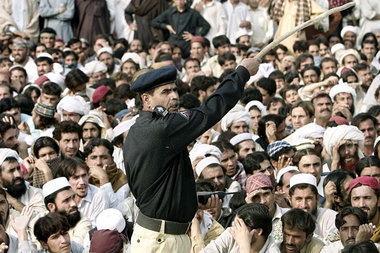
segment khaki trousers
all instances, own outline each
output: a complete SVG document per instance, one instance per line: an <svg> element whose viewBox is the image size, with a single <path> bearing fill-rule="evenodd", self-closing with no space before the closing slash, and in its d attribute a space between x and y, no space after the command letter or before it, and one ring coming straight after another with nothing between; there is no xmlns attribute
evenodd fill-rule
<svg viewBox="0 0 380 253"><path fill-rule="evenodd" d="M162 223L161 232L156 232L145 228L135 223L134 231L131 240L131 253L147 253L151 252L158 253L186 253L190 252L191 246L191 242L190 238L187 234L177 235L168 234L164 234L164 223Z"/></svg>

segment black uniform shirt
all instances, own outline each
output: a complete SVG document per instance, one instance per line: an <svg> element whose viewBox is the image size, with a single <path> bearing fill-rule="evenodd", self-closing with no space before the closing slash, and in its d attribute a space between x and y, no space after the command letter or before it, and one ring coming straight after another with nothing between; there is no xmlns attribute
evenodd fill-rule
<svg viewBox="0 0 380 253"><path fill-rule="evenodd" d="M194 216L197 208L197 202L194 175L186 146L218 122L237 102L242 95L245 83L249 78L249 72L244 67L240 67L231 74L219 87L214 94L209 97L201 107L176 113L169 113L165 116L160 116L155 113L146 111L140 111L140 116L130 130L123 148L124 160L129 186L136 199L136 203L142 213L148 217L179 222L190 222Z"/></svg>

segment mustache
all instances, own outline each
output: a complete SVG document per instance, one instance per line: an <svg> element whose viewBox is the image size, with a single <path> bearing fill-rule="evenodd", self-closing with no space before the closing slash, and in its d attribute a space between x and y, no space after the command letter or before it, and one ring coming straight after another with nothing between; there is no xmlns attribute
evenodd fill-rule
<svg viewBox="0 0 380 253"><path fill-rule="evenodd" d="M14 183L18 180L22 182L24 181L24 179L20 177L15 177L17 178L12 179L12 184L16 184Z"/></svg>

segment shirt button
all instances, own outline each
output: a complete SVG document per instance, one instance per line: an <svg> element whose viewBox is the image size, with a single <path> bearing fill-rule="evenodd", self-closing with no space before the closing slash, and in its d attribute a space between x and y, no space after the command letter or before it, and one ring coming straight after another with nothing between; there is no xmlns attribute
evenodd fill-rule
<svg viewBox="0 0 380 253"><path fill-rule="evenodd" d="M161 242L161 239L160 238L156 241Z"/></svg>
<svg viewBox="0 0 380 253"><path fill-rule="evenodd" d="M139 241L141 240L137 239L137 243L141 242Z"/></svg>

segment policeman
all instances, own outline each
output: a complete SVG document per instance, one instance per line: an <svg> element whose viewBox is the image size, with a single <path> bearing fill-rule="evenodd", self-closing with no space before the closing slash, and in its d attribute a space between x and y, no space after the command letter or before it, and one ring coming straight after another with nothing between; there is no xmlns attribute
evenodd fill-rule
<svg viewBox="0 0 380 253"><path fill-rule="evenodd" d="M177 72L174 66L169 66L147 72L138 78L131 86L131 90L138 93L136 104L140 104L140 116L130 129L123 148L124 160L128 181L132 192L136 199L136 204L140 210L137 218L132 240L132 252L190 252L191 242L187 233L191 221L194 216L198 206L193 172L187 149L188 145L199 136L216 124L238 101L243 94L244 86L248 79L258 71L259 59L245 59L241 64L199 108L179 112L179 97L175 83Z"/></svg>

